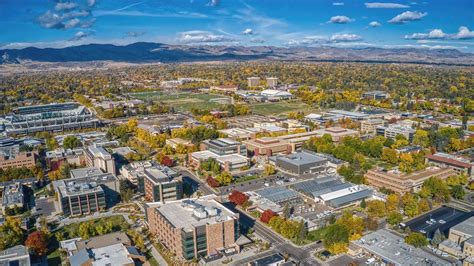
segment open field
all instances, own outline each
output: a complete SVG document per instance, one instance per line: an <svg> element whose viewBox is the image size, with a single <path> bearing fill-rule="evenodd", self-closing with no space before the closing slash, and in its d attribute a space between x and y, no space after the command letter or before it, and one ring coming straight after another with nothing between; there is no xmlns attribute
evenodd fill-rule
<svg viewBox="0 0 474 266"><path fill-rule="evenodd" d="M293 101L289 102L280 102L260 103L252 104L251 107L253 114L270 115L274 115L278 116L283 115L289 112L296 112L300 111L308 113L314 110L314 108L307 104L300 101Z"/></svg>
<svg viewBox="0 0 474 266"><path fill-rule="evenodd" d="M211 110L215 109L219 107L223 104L230 103L230 97L222 95L212 94L201 94L185 92L181 93L173 94L168 94L161 92L141 92L139 93L131 93L130 96L139 99L143 100L150 99L160 101L168 105L178 111L189 111L193 108L203 109L207 110Z"/></svg>

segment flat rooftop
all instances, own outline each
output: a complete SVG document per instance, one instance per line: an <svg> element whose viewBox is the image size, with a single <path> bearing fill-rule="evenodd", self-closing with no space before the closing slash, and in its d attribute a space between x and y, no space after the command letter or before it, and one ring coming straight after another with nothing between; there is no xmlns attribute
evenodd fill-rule
<svg viewBox="0 0 474 266"><path fill-rule="evenodd" d="M93 167L85 167L87 168L82 168L72 169L70 172L71 177L74 178L82 178L91 176L95 176L104 175L104 174L100 169Z"/></svg>
<svg viewBox="0 0 474 266"><path fill-rule="evenodd" d="M451 229L460 232L465 233L463 234L474 236L474 216L473 216L468 219L452 227Z"/></svg>
<svg viewBox="0 0 474 266"><path fill-rule="evenodd" d="M155 203L148 203L149 207L154 208L176 228L181 228L186 231L191 231L195 227L201 226L203 225L220 223L232 219L238 219L238 215L225 207L214 199L215 195L208 195L210 196L205 196L198 199L187 199L175 201L171 201L164 203L159 202Z"/></svg>
<svg viewBox="0 0 474 266"><path fill-rule="evenodd" d="M284 156L277 156L276 160L278 161L282 161L287 163L300 166L300 165L304 165L323 162L327 161L327 159L323 157L321 157L312 152L308 151L300 151L298 152Z"/></svg>
<svg viewBox="0 0 474 266"><path fill-rule="evenodd" d="M451 171L453 170L449 168L429 167L428 168L415 172L407 174L402 172L398 170L393 170L387 171L378 169L374 170L369 170L369 172L372 171L378 173L383 174L390 177L395 178L402 180L418 180L426 178L433 175L447 171Z"/></svg>
<svg viewBox="0 0 474 266"><path fill-rule="evenodd" d="M362 239L352 242L373 254L384 259L385 260L396 265L448 265L451 263L420 248L416 248L405 243L403 238L386 229L380 229L361 238Z"/></svg>

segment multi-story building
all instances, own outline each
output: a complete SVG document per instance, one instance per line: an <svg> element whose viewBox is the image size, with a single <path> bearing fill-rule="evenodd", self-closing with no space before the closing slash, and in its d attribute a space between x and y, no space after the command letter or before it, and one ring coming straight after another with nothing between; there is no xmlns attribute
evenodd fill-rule
<svg viewBox="0 0 474 266"><path fill-rule="evenodd" d="M169 201L178 200L182 198L183 194L183 189L181 176L176 172L169 167L161 166L154 166L143 170L144 178L144 186L145 200L153 202L165 202Z"/></svg>
<svg viewBox="0 0 474 266"><path fill-rule="evenodd" d="M10 156L0 156L0 169L17 168L25 167L28 168L34 167L36 165L36 161L39 155L35 152L19 152L15 154L10 154Z"/></svg>
<svg viewBox="0 0 474 266"><path fill-rule="evenodd" d="M322 136L326 134L330 135L332 138L333 142L340 142L345 137L357 137L359 136L359 132L355 130L348 129L339 127L328 127L330 128L325 128L316 130L313 132L315 132L320 136Z"/></svg>
<svg viewBox="0 0 474 266"><path fill-rule="evenodd" d="M104 190L101 186L94 182L76 182L78 181L68 180L55 181L56 190L58 197L60 206L64 216L75 216L94 213L103 210L107 207Z"/></svg>
<svg viewBox="0 0 474 266"><path fill-rule="evenodd" d="M310 132L305 132L293 134L291 134L275 137L278 139L287 142L289 147L289 152L294 152L303 146L304 143L308 141L311 137L315 137L320 136L320 133L316 131L308 131Z"/></svg>
<svg viewBox="0 0 474 266"><path fill-rule="evenodd" d="M384 126L384 120L382 119L369 119L360 122L361 126L361 133L364 134L372 135L376 135L377 131L376 132L377 127L382 126Z"/></svg>
<svg viewBox="0 0 474 266"><path fill-rule="evenodd" d="M88 146L85 150L86 160L86 165L90 167L94 167L102 170L105 172L116 175L116 172L115 161L111 154L101 147L92 146Z"/></svg>
<svg viewBox="0 0 474 266"><path fill-rule="evenodd" d="M88 108L77 103L71 102L67 103L57 103L44 105L40 105L20 107L14 110L13 113L8 115L3 118L3 122L7 135L26 134L45 131L57 132L67 130L86 128L94 128L98 125L99 121Z"/></svg>
<svg viewBox="0 0 474 266"><path fill-rule="evenodd" d="M226 135L230 138L237 141L241 141L251 139L257 138L256 137L257 132L256 132L252 130L239 128L232 128L228 129L220 130L218 131Z"/></svg>
<svg viewBox="0 0 474 266"><path fill-rule="evenodd" d="M328 161L325 157L321 157L310 151L303 150L290 155L282 156L276 156L275 160L275 164L279 169L284 171L290 173L298 175L304 175L315 174L323 172L327 169L327 165Z"/></svg>
<svg viewBox="0 0 474 266"><path fill-rule="evenodd" d="M201 150L207 150L216 154L220 156L234 154L239 154L243 156L247 155L246 145L239 142L228 138L218 138L220 139L207 140L203 141L201 145Z"/></svg>
<svg viewBox="0 0 474 266"><path fill-rule="evenodd" d="M473 169L474 165L468 160L461 157L456 156L444 153L439 152L434 154L425 156L428 163L435 166L442 167L450 167L454 169L458 174L464 174L471 177L474 174Z"/></svg>
<svg viewBox="0 0 474 266"><path fill-rule="evenodd" d="M474 217L471 217L466 220L450 228L448 238L441 243L438 248L443 251L460 258L465 258L464 265L473 265L468 263L474 260Z"/></svg>
<svg viewBox="0 0 474 266"><path fill-rule="evenodd" d="M445 179L448 177L456 174L454 170L450 168L429 167L427 169L410 173L403 173L397 170L390 170L390 171L379 169L368 170L365 176L366 181L371 185L378 188L386 188L398 193L417 192L420 190L424 182L428 179L432 177L441 179Z"/></svg>
<svg viewBox="0 0 474 266"><path fill-rule="evenodd" d="M247 77L248 83L248 87L255 87L259 86L260 82L260 78L258 77L249 77L248 79Z"/></svg>
<svg viewBox="0 0 474 266"><path fill-rule="evenodd" d="M190 147L194 147L194 144L190 141L179 138L174 138L170 139L166 139L166 145L168 145L174 149L175 149L179 146Z"/></svg>
<svg viewBox="0 0 474 266"><path fill-rule="evenodd" d="M222 156L207 150L196 152L190 154L189 159L189 163L191 167L195 168L199 168L202 162L211 158L216 160L224 171L230 172L241 169L243 167L248 166L249 162L248 158L239 154L233 153L235 154L222 155Z"/></svg>
<svg viewBox="0 0 474 266"><path fill-rule="evenodd" d="M26 207L25 200L25 192L23 184L19 182L15 182L4 187L2 194L3 194L2 199L2 209L5 211L6 208L18 208L22 209L22 208Z"/></svg>
<svg viewBox="0 0 474 266"><path fill-rule="evenodd" d="M291 149L288 143L288 141L276 138L270 137L262 137L262 138L243 141L247 148L247 150L257 156L263 155L266 156L270 156L280 154L286 154L290 153Z"/></svg>
<svg viewBox="0 0 474 266"><path fill-rule="evenodd" d="M68 149L66 150L61 148L55 150L46 152L46 161L52 171L57 170L65 163L68 163L69 165L82 166L86 166L86 158L85 154L84 149L80 148L76 149Z"/></svg>
<svg viewBox="0 0 474 266"><path fill-rule="evenodd" d="M188 199L164 203L146 203L146 219L150 233L157 237L163 245L171 251L177 257L186 260L203 257L234 247L238 250L236 243L235 243L239 235L238 214L230 210L214 199L214 196L206 196L193 200Z"/></svg>
<svg viewBox="0 0 474 266"><path fill-rule="evenodd" d="M0 137L0 156L10 156L11 154L15 154L19 152L20 142L15 139L11 137Z"/></svg>
<svg viewBox="0 0 474 266"><path fill-rule="evenodd" d="M109 173L104 173L100 170L92 167L93 168L81 168L71 170L71 178L53 182L53 185L58 196L59 204L65 216L73 216L93 213L112 206L118 201L119 191L119 182L116 176Z"/></svg>
<svg viewBox="0 0 474 266"><path fill-rule="evenodd" d="M123 165L120 169L120 174L131 183L134 185L138 187L138 191L142 193L144 193L144 170L153 167L154 165L152 161L136 161L129 164Z"/></svg>
<svg viewBox="0 0 474 266"><path fill-rule="evenodd" d="M18 245L13 247L0 251L0 265L6 265L4 266L11 265L26 266L30 266L31 264L28 248L22 245Z"/></svg>
<svg viewBox="0 0 474 266"><path fill-rule="evenodd" d="M267 86L273 88L271 87L276 87L278 83L278 78L274 77L268 77L266 78Z"/></svg>
<svg viewBox="0 0 474 266"><path fill-rule="evenodd" d="M416 131L416 130L409 126L404 124L391 124L393 125L385 126L377 126L376 129L376 133L377 135L381 135L387 138L395 139L397 135L401 135L405 137L407 140L411 142Z"/></svg>
<svg viewBox="0 0 474 266"><path fill-rule="evenodd" d="M362 97L366 99L381 100L387 99L391 96L386 92L382 91L370 91L362 94Z"/></svg>

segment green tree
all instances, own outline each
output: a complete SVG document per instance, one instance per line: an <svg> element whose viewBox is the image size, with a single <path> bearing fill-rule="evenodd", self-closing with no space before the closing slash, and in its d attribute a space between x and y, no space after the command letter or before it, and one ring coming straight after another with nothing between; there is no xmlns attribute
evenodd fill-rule
<svg viewBox="0 0 474 266"><path fill-rule="evenodd" d="M73 149L82 146L82 144L80 140L75 136L66 136L63 141L63 145L64 149Z"/></svg>
<svg viewBox="0 0 474 266"><path fill-rule="evenodd" d="M83 239L88 239L91 237L95 235L95 229L90 222L84 222L79 225L79 236Z"/></svg>
<svg viewBox="0 0 474 266"><path fill-rule="evenodd" d="M387 216L387 222L392 225L396 225L400 223L403 219L403 215L398 212L392 211L394 212L390 212Z"/></svg>
<svg viewBox="0 0 474 266"><path fill-rule="evenodd" d="M459 200L464 198L466 194L466 193L462 185L456 185L451 188L451 193L452 197Z"/></svg>
<svg viewBox="0 0 474 266"><path fill-rule="evenodd" d="M4 222L0 227L0 250L4 250L6 249L14 246L23 243L24 235L24 230L21 228L19 219L11 217L6 217Z"/></svg>
<svg viewBox="0 0 474 266"><path fill-rule="evenodd" d="M442 242L445 240L445 236L440 232L439 227L435 232L433 237L431 241L431 244L435 246L437 246Z"/></svg>
<svg viewBox="0 0 474 266"><path fill-rule="evenodd" d="M382 152L382 160L387 162L391 164L397 164L398 162L398 155L396 151L396 150L389 148L384 148Z"/></svg>
<svg viewBox="0 0 474 266"><path fill-rule="evenodd" d="M424 130L418 129L415 133L413 139L413 144L418 145L423 147L427 147L430 145L429 132Z"/></svg>
<svg viewBox="0 0 474 266"><path fill-rule="evenodd" d="M372 200L367 202L367 211L369 216L374 217L384 217L386 214L386 209L385 202L384 202L380 200Z"/></svg>
<svg viewBox="0 0 474 266"><path fill-rule="evenodd" d="M428 245L428 241L426 237L422 234L417 232L412 232L405 238L405 242L408 244L418 248L419 247L427 246Z"/></svg>
<svg viewBox="0 0 474 266"><path fill-rule="evenodd" d="M222 186L226 186L232 183L233 179L232 175L228 172L222 172L222 173L216 176L215 178L219 183Z"/></svg>
<svg viewBox="0 0 474 266"><path fill-rule="evenodd" d="M335 223L336 224L329 225L326 229L326 231L324 235L323 243L326 249L334 248L333 247L333 246L339 243L343 243L347 246L349 242L349 232L345 226L341 224Z"/></svg>

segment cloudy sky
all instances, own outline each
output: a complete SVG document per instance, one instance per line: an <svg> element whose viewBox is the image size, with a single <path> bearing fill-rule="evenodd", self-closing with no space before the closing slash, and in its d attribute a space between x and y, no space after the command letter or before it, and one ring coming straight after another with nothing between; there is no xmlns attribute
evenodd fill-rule
<svg viewBox="0 0 474 266"><path fill-rule="evenodd" d="M230 45L323 46L348 47L380 47L384 48L409 47L432 49L455 48L465 52L474 52L474 0L369 1L357 0L335 1L317 0L58 0L0 0L0 48L20 48L29 46L44 47L60 47L90 43L102 43L125 44L141 41L196 45L201 44Z"/></svg>

